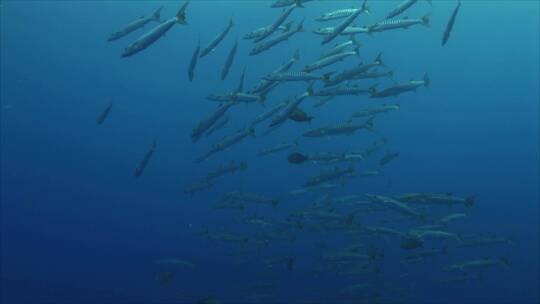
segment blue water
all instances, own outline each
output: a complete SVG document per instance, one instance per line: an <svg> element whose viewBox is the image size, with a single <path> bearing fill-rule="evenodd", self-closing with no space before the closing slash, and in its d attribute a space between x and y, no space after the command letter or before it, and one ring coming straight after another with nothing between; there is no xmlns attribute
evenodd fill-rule
<svg viewBox="0 0 540 304"><path fill-rule="evenodd" d="M456 3L452 1L419 2L406 14L415 18L431 11L431 27L421 26L357 38L362 43L361 60L369 63L379 51L398 82L420 79L426 71L432 80L431 87L377 102L365 96L341 98L314 110L307 99L301 107L315 118L311 125L289 122L266 137L250 138L198 165L192 162L214 143L239 129L264 110L259 104L240 105L230 110L231 122L224 128L194 144L190 140L191 130L217 106L205 96L235 88L243 66L247 67L246 88L250 87L300 49L301 62L293 67L294 71L320 57L322 38L307 31L260 55L249 57L252 42L240 39L239 51L228 78L221 82L219 73L235 37L274 21L282 10L269 8L270 1L192 1L187 11L188 26L177 26L149 48L129 58L119 58L123 48L155 24L114 42L106 42L107 35L163 3L163 18L173 17L181 2L40 2L0 1L1 119L1 303L192 303L210 295L220 303L252 303L254 294L268 294L265 303L349 303L356 298L341 294L342 288L359 283L371 284L368 290L391 296L398 303L540 303L539 290L539 3L535 1L464 1L447 46L440 47L441 34ZM297 231L295 242L274 242L259 251L235 244L213 242L200 234L203 229L251 236L257 228L242 223L242 219L254 213L263 218L285 218L288 213L316 200L322 193L293 197L286 194L319 172L317 166L287 164L287 151L265 157L255 156L258 150L300 137L299 151L348 151L367 148L381 133L389 142L378 154L356 165L360 170L374 170L385 150L401 152L399 158L383 168L380 176L367 179L354 178L330 193L336 195L372 193L390 195L408 192L450 192L461 197L475 195L477 204L468 210L456 206L446 212L467 212L467 219L452 226L459 233L511 237L513 244L467 249L449 243L449 255L406 266L398 262L404 251L395 240L377 242L385 252L379 273L342 277L329 270L315 276L323 250L312 244L323 241L334 246L347 244L343 233ZM370 106L399 102L401 110L375 118L376 134L362 131L355 135L325 139L306 139L300 135L314 127L346 121L352 112ZM510 267L497 266L483 270L481 280L441 285L433 280L450 277L440 269L451 264L476 258L508 256ZM235 189L280 198L280 207L254 206L243 214L233 211L216 211L212 207L224 194ZM232 160L247 160L249 170L219 179L211 190L190 196L182 192L191 183L206 176L207 172ZM198 62L194 83L187 82L187 67L199 37L204 46L223 29L232 14L236 25L216 51ZM359 1L324 1L305 3L306 9L294 11L290 20L306 19L307 30L321 26L313 19L326 11L357 6ZM268 106L305 91L305 83L282 84L268 96ZM359 16L359 25L380 21L397 2L371 1L372 14ZM142 177L136 179L133 172L155 138L158 146ZM295 256L295 268L289 272L285 266L265 267L263 259ZM194 267L156 265L155 260L171 258L192 262ZM111 100L114 108L103 125L96 125L96 118ZM175 273L170 284L161 284L156 277L163 272ZM252 284L273 284L271 291L250 291ZM351 57L334 67L339 70L357 63ZM381 88L393 84L382 78ZM389 290L400 289L397 297ZM369 222L369 215L357 221Z"/></svg>

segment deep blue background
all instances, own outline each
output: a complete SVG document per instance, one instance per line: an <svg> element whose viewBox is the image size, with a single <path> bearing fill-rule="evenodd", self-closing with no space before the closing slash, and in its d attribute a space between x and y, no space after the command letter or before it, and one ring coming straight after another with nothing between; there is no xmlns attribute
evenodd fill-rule
<svg viewBox="0 0 540 304"><path fill-rule="evenodd" d="M268 137L246 141L198 166L192 161L222 136L234 132L262 110L258 105L241 106L231 111L232 124L211 139L192 144L189 137L192 127L216 105L204 99L205 95L235 87L242 67L247 66L247 87L291 56L295 48L301 48L302 66L319 57L321 37L306 32L260 56L248 57L251 43L242 39L236 61L226 82L219 81L220 69L236 36L269 23L280 13L265 1L193 1L187 11L189 27L175 26L163 39L133 58L119 59L122 48L152 26L113 43L106 42L109 33L164 3L163 17L174 16L179 2L0 2L1 35L1 275L3 303L115 303L184 302L212 294L223 301L244 299L243 287L254 282L280 281L276 299L291 300L332 299L338 289L355 282L330 275L319 278L309 275L309 260L320 255L300 243L277 245L272 251L293 253L298 261L297 272L271 271L256 263L236 263L241 257L235 247L210 243L196 234L202 226L231 228L236 226L231 214L211 211L210 204L218 200L225 191L240 189L282 198L285 208L316 197L289 198L285 192L300 186L317 168L290 168L281 155L258 159L256 150L298 137L308 126L290 123ZM429 303L539 303L539 4L535 1L465 1L447 47L440 47L441 34L456 2L435 0L432 8L421 0L407 15L415 17L431 11L431 28L417 27L369 37L357 36L363 45L362 60L370 61L381 50L386 64L395 69L398 82L418 78L428 71L433 86L398 98L403 109L376 120L376 130L389 138L389 149L400 151L400 158L374 181L354 180L341 190L344 194L440 191L477 196L477 203L463 228L472 233L492 233L513 237L515 245L449 255L447 263L463 258L508 255L512 267L486 270L481 281L469 284L437 285L426 279L440 277L440 270L425 264L408 269L385 267L379 284L392 282L409 289L414 298ZM231 160L248 160L249 171L220 181L212 190L192 198L183 194L184 187L221 163ZM186 69L199 36L203 45L223 29L232 14L237 25L216 52L200 61L194 83L188 83ZM375 102L363 97L342 99L321 109L311 110L306 101L304 108L316 117L314 125L346 120L350 112ZM157 284L155 259L174 257L194 262L197 266L178 275L173 285L163 288ZM316 151L358 149L371 143L365 135L335 139L302 141L302 149ZM312 20L324 11L357 5L358 1L311 2L291 15L294 20L306 17L306 27L311 30L321 25ZM133 178L134 169L155 137L159 146L142 179ZM373 15L359 17L359 25L380 20L396 3L371 1ZM304 84L283 85L269 96L269 105L302 91ZM115 102L110 118L100 127L94 121L110 99ZM272 210L261 209L259 215L273 215ZM411 275L399 280L404 272Z"/></svg>

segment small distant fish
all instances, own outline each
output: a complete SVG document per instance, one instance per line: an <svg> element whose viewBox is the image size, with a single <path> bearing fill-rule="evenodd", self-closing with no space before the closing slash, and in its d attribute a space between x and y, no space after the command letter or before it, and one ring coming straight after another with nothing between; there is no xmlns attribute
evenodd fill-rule
<svg viewBox="0 0 540 304"><path fill-rule="evenodd" d="M146 153L144 157L139 164L135 171L135 175L136 177L140 177L143 173L148 164L151 159L154 152L157 146L157 144L156 140L154 140L148 151Z"/></svg>
<svg viewBox="0 0 540 304"><path fill-rule="evenodd" d="M196 267L195 266L192 262L176 259L160 259L154 262L157 264L165 264L178 266L182 266L190 268Z"/></svg>
<svg viewBox="0 0 540 304"><path fill-rule="evenodd" d="M266 149L261 150L256 154L259 156L263 156L279 152L286 150L298 145L298 141L296 140L292 143L283 143L273 147Z"/></svg>
<svg viewBox="0 0 540 304"><path fill-rule="evenodd" d="M220 166L214 170L209 172L207 175L207 180L213 180L217 178L225 175L234 173L238 171L243 171L247 170L247 163L246 161L242 161L238 163L232 161L228 164L225 164Z"/></svg>
<svg viewBox="0 0 540 304"><path fill-rule="evenodd" d="M231 16L228 26L218 35L202 50L199 56L201 58L205 57L206 56L215 50L219 44L220 44L230 31L234 25L232 17Z"/></svg>
<svg viewBox="0 0 540 304"><path fill-rule="evenodd" d="M224 127L229 121L229 116L223 116L206 131L205 136L208 137L216 131Z"/></svg>
<svg viewBox="0 0 540 304"><path fill-rule="evenodd" d="M448 22L444 32L441 45L443 46L447 43L453 28L455 21L461 5L461 1L459 0L458 1L458 3L451 16Z"/></svg>
<svg viewBox="0 0 540 304"><path fill-rule="evenodd" d="M202 179L204 180L197 181L193 183L186 188L184 189L184 193L192 196L199 192L201 192L209 189L213 187L213 182L212 184L211 180L206 179Z"/></svg>
<svg viewBox="0 0 540 304"><path fill-rule="evenodd" d="M103 124L105 120L106 120L109 115L112 108L113 104L111 101L108 105L97 118L97 122L99 125Z"/></svg>
<svg viewBox="0 0 540 304"><path fill-rule="evenodd" d="M356 118L363 117L367 117L374 116L380 114L387 113L391 111L396 111L400 109L400 105L385 105L385 106L377 108L364 109L353 113L350 117Z"/></svg>
<svg viewBox="0 0 540 304"><path fill-rule="evenodd" d="M397 159L399 156L399 152L394 152L394 153L387 151L385 155L380 159L379 164L380 166L384 166L386 165L395 159Z"/></svg>
<svg viewBox="0 0 540 304"><path fill-rule="evenodd" d="M126 47L121 55L122 58L128 57L133 55L145 49L151 45L163 36L176 24L187 25L186 20L186 16L185 12L190 0L187 0L184 4L179 10L176 15L176 16L159 24L159 25L147 33L143 35L133 42Z"/></svg>
<svg viewBox="0 0 540 304"><path fill-rule="evenodd" d="M213 113L207 118L201 121L193 131L191 136L192 142L197 142L203 134L211 128L218 120L222 118L225 114L235 103L230 102L221 106Z"/></svg>
<svg viewBox="0 0 540 304"><path fill-rule="evenodd" d="M230 51L223 68L221 74L221 80L224 80L227 76L235 58L238 46L238 40L236 40L234 45Z"/></svg>
<svg viewBox="0 0 540 304"><path fill-rule="evenodd" d="M254 127L246 127L232 135L224 138L222 141L215 144L211 147L209 151L202 156L196 159L196 162L199 163L207 159L216 153L223 151L236 144L240 142L248 136L254 136Z"/></svg>
<svg viewBox="0 0 540 304"><path fill-rule="evenodd" d="M153 21L157 22L161 22L160 14L163 7L164 6L160 6L151 16L146 17L142 16L138 19L134 21L129 24L123 29L116 32L112 33L108 39L108 41L113 41L121 38L143 27L147 24Z"/></svg>

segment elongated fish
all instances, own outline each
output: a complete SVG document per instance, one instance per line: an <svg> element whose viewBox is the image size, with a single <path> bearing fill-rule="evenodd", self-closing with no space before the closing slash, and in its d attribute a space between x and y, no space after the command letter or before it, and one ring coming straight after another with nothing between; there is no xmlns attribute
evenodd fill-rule
<svg viewBox="0 0 540 304"><path fill-rule="evenodd" d="M306 72L286 72L284 73L271 74L264 77L264 79L271 81L287 82L302 81L312 81L317 80L328 81L332 73L333 72L322 75L319 75Z"/></svg>
<svg viewBox="0 0 540 304"><path fill-rule="evenodd" d="M269 26L262 27L247 33L243 36L243 39L249 40L258 38L265 34L269 29L272 25L267 25ZM287 23L278 27L276 31L286 32L290 30L293 23L293 21L291 21Z"/></svg>
<svg viewBox="0 0 540 304"><path fill-rule="evenodd" d="M250 54L251 56L256 55L268 50L273 47L282 42L286 41L291 37L297 33L299 32L303 32L304 31L303 22L305 21L301 21L295 30L291 30L269 39L256 45L251 51Z"/></svg>
<svg viewBox="0 0 540 304"><path fill-rule="evenodd" d="M128 57L133 55L145 49L151 45L163 36L176 24L186 25L186 14L185 12L190 0L187 0L184 4L179 10L176 15L176 16L170 19L163 22L156 27L140 37L132 43L126 47L121 55L122 58Z"/></svg>
<svg viewBox="0 0 540 304"><path fill-rule="evenodd" d="M337 26L331 33L324 37L323 42L320 44L326 44L330 42L342 33L347 27L351 25L358 16L363 13L369 11L369 8L367 6L367 0L364 0L363 4L362 5L358 10L348 17Z"/></svg>
<svg viewBox="0 0 540 304"><path fill-rule="evenodd" d="M282 143L277 145L270 148L265 149L261 150L256 154L259 156L263 156L279 152L286 150L298 145L298 140L293 141L295 142L289 143Z"/></svg>
<svg viewBox="0 0 540 304"><path fill-rule="evenodd" d="M320 59L324 58L344 52L344 50L350 46L353 46L355 50L361 46L353 35L351 38L347 41L343 43L335 45L333 48L321 54Z"/></svg>
<svg viewBox="0 0 540 304"><path fill-rule="evenodd" d="M216 131L224 127L229 121L230 117L226 115L222 117L206 131L205 136L208 137Z"/></svg>
<svg viewBox="0 0 540 304"><path fill-rule="evenodd" d="M228 55L225 63L221 73L221 80L224 80L227 76L232 65L237 52L238 44L238 40L236 40L234 45L230 51Z"/></svg>
<svg viewBox="0 0 540 304"><path fill-rule="evenodd" d="M324 83L326 87L334 86L344 81L354 79L358 76L363 74L367 72L372 68L380 66L384 66L382 59L382 55L380 52L372 63L365 64L361 63L358 65L352 68L344 70L343 72L336 75Z"/></svg>
<svg viewBox="0 0 540 304"><path fill-rule="evenodd" d="M430 14L427 14L422 17L417 19L406 18L400 19L388 19L368 26L368 34L371 34L375 32L381 32L396 29L407 29L412 26L421 24L427 27L429 27L430 18Z"/></svg>
<svg viewBox="0 0 540 304"><path fill-rule="evenodd" d="M364 109L353 113L351 116L355 118L366 117L372 116L393 111L399 110L401 106L397 105L385 105L385 106L377 108Z"/></svg>
<svg viewBox="0 0 540 304"><path fill-rule="evenodd" d="M188 72L188 76L190 81L193 81L194 78L194 74L198 59L200 51L201 46L200 45L200 39L195 50L193 54L189 65Z"/></svg>
<svg viewBox="0 0 540 304"><path fill-rule="evenodd" d="M110 113L110 112L112 108L113 104L111 101L108 105L102 112L98 117L97 120L96 120L99 125L103 124L104 122L107 118Z"/></svg>
<svg viewBox="0 0 540 304"><path fill-rule="evenodd" d="M286 106L289 101L288 100L283 102L282 102L272 108L261 114L256 117L255 118L250 125L253 127L260 123L262 123L276 114Z"/></svg>
<svg viewBox="0 0 540 304"><path fill-rule="evenodd" d="M244 91L244 86L246 70L246 67L244 67L241 75L240 78L238 86L236 90L236 93L239 93Z"/></svg>
<svg viewBox="0 0 540 304"><path fill-rule="evenodd" d="M220 44L230 31L234 25L232 17L231 17L228 25L223 32L222 32L218 35L202 50L200 54L200 58L202 58L206 56L215 50L219 44Z"/></svg>
<svg viewBox="0 0 540 304"><path fill-rule="evenodd" d="M220 142L213 145L207 153L195 160L199 163L207 159L211 156L221 151L223 151L236 144L240 142L248 136L254 136L254 130L252 127L248 127L241 130L230 136L225 138Z"/></svg>
<svg viewBox="0 0 540 304"><path fill-rule="evenodd" d="M458 3L451 16L448 22L443 35L442 42L442 46L444 46L447 42L449 38L455 22L457 15L461 5L461 2L462 1L458 0Z"/></svg>
<svg viewBox="0 0 540 304"><path fill-rule="evenodd" d="M315 19L317 21L322 22L329 21L346 18L358 12L359 9L351 8L347 8L349 9L340 9L327 13L325 13Z"/></svg>
<svg viewBox="0 0 540 304"><path fill-rule="evenodd" d="M340 86L334 87L324 88L314 93L314 96L341 96L346 95L351 96L357 96L363 94L369 94L373 93L375 89L375 85L369 88L362 88L355 84L353 85Z"/></svg>
<svg viewBox="0 0 540 304"><path fill-rule="evenodd" d="M151 158L157 146L157 144L156 140L154 140L148 151L146 153L144 157L141 161L137 167L135 171L135 177L140 177L143 173Z"/></svg>
<svg viewBox="0 0 540 304"><path fill-rule="evenodd" d="M143 27L147 24L153 21L157 22L161 22L160 15L163 6L160 6L151 16L145 17L143 16L127 25L125 28L116 32L112 33L108 39L108 41L113 41L121 38Z"/></svg>
<svg viewBox="0 0 540 304"><path fill-rule="evenodd" d="M302 4L308 2L315 1L313 0L277 0L270 6L273 8L278 8L289 7L287 6Z"/></svg>
<svg viewBox="0 0 540 304"><path fill-rule="evenodd" d="M234 105L235 103L230 102L225 104L220 107L213 113L207 118L201 121L198 125L193 131L191 136L192 142L197 142L203 134L213 126L220 118L224 116L228 109Z"/></svg>
<svg viewBox="0 0 540 304"><path fill-rule="evenodd" d="M307 72L311 72L331 65L342 61L348 57L353 56L359 56L360 52L358 47L357 47L352 51L339 53L337 54L328 56L318 60L315 62L306 66L303 71Z"/></svg>
<svg viewBox="0 0 540 304"><path fill-rule="evenodd" d="M349 26L340 33L341 36L350 36L358 34L366 34L369 32L368 31L367 27L363 26L362 27L356 26ZM335 31L335 27L321 27L323 28L319 28L312 31L313 33L319 35L326 36L334 32Z"/></svg>
<svg viewBox="0 0 540 304"><path fill-rule="evenodd" d="M262 79L252 90L251 93L265 95L267 95L269 91L276 87L280 82ZM300 54L298 48L293 55L294 56L277 69L272 72L272 74L287 72L296 62L300 60Z"/></svg>
<svg viewBox="0 0 540 304"><path fill-rule="evenodd" d="M221 165L217 168L215 170L211 171L207 174L207 180L213 180L217 178L225 175L234 173L238 171L243 171L247 170L247 163L246 161L242 161L238 163L234 162L236 161L231 161L230 163Z"/></svg>
<svg viewBox="0 0 540 304"><path fill-rule="evenodd" d="M429 87L430 81L428 74L426 73L423 78L423 80L413 80L406 83L400 84L384 89L380 91L376 91L371 94L371 98L383 98L392 96L396 96L406 92L415 91L419 87L423 86L425 87Z"/></svg>
<svg viewBox="0 0 540 304"><path fill-rule="evenodd" d="M307 132L302 135L305 137L312 137L312 138L329 136L346 135L352 135L357 131L362 129L373 130L373 117L366 122L361 124L348 122L344 124L335 125L318 128Z"/></svg>
<svg viewBox="0 0 540 304"><path fill-rule="evenodd" d="M400 3L393 9L387 14L386 19L391 19L403 13L410 8L419 1L417 0L405 0ZM426 0L427 1L431 6L431 0Z"/></svg>
<svg viewBox="0 0 540 304"><path fill-rule="evenodd" d="M267 27L266 31L257 38L256 38L254 42L258 43L265 39L271 35L283 24L293 11L295 8L299 7L303 7L301 3L301 0L294 0L296 1L296 5L289 8L285 10L277 20L268 27Z"/></svg>

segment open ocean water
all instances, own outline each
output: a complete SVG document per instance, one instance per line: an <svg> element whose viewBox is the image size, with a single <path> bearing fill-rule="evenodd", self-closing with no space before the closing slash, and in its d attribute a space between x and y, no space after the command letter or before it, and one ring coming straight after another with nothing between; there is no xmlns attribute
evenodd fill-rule
<svg viewBox="0 0 540 304"><path fill-rule="evenodd" d="M418 1L393 19L429 23L385 31L382 22L400 2L368 0L369 14L364 10L352 22L360 31L345 51L352 51L359 42L359 53L305 75L273 73L290 59L289 72L299 72L337 44L349 41L351 36L340 36L322 46L323 36L312 32L321 27L336 27L353 16L322 22L316 18L339 9L360 8L363 1L306 1L303 8L271 8L272 1L190 1L185 10L186 25L175 15L184 1L1 1L0 5L1 187L1 302L6 304L137 303L540 303L539 224L539 73L540 5L538 1L462 1L448 40L442 47L442 37L458 1ZM248 32L268 25L285 25L292 21L291 29L279 28L261 43L286 34L292 37L257 55L249 55L256 43L242 37ZM338 84L336 88L363 89L358 95L336 96L321 106L323 88L352 68L372 64L363 72ZM126 46L166 21L172 26L164 36L137 54L121 58ZM191 82L187 71L199 40L202 51L233 19L233 25L211 53L198 59ZM106 39L142 16L149 17L162 5L160 21L149 19L144 26L112 42ZM228 110L217 122L206 119L221 106L207 96L220 93ZM282 77L267 94L253 93L253 88L264 78ZM239 46L225 81L220 75L236 39ZM289 100L265 122L251 124L256 116ZM259 151L276 147L284 150L262 156ZM217 124L225 124L208 136L202 134ZM245 85L237 90L245 67ZM313 81L298 80L300 76L318 78ZM303 19L304 31L294 32ZM211 149L216 151L206 159L201 158ZM290 9L281 24L276 21ZM297 49L298 60L290 60ZM273 120L278 128L268 128Z"/></svg>

